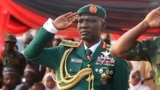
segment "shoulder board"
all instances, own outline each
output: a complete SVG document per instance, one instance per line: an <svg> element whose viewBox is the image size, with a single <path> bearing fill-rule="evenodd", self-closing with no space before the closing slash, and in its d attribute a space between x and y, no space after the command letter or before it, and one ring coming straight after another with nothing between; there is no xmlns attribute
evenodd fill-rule
<svg viewBox="0 0 160 90"><path fill-rule="evenodd" d="M62 46L73 47L77 47L79 42L68 40L64 40L58 45Z"/></svg>

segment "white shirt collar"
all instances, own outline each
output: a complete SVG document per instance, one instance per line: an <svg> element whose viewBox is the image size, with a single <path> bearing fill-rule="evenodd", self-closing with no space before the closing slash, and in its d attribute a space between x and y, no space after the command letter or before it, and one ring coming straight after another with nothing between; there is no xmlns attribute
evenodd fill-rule
<svg viewBox="0 0 160 90"><path fill-rule="evenodd" d="M100 45L101 41L101 39L99 42L93 45L89 48L93 53L92 52L92 56L93 54L99 45ZM85 50L88 48L84 43L84 46Z"/></svg>

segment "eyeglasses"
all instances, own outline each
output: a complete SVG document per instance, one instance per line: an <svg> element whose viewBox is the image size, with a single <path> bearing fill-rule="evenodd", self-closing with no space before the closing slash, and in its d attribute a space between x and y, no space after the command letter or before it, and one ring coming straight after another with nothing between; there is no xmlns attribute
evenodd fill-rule
<svg viewBox="0 0 160 90"><path fill-rule="evenodd" d="M140 80L141 80L141 76L132 75L132 79L133 78Z"/></svg>

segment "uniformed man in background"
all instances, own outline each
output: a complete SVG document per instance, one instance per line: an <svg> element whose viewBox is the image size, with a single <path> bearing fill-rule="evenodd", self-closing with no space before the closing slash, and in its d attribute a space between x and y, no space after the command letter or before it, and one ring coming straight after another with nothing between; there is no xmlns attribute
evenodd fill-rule
<svg viewBox="0 0 160 90"><path fill-rule="evenodd" d="M112 57L110 54L109 48L110 46L105 43L101 38L101 31L106 29L105 28L106 10L101 6L93 4L89 4L82 7L76 12L69 12L65 14L61 15L54 20L53 21L50 17L48 20L40 29L35 37L27 47L24 51L24 55L27 59L41 64L51 68L55 70L56 76L57 76L56 81L60 90L127 90L128 88L128 83L129 69L126 62L125 61L120 59L121 58ZM59 30L63 30L73 24L77 19L78 21L77 28L79 32L81 40L80 42L66 41L62 41L60 45L52 48L44 48L48 41L53 38L53 37L56 33Z"/></svg>
<svg viewBox="0 0 160 90"><path fill-rule="evenodd" d="M18 52L16 44L17 40L15 36L11 34L7 34L5 41L5 45L4 50L2 56L2 60L3 68L5 67L9 67L14 68L19 75L20 76L24 75L23 74L23 73L26 63L25 57L19 52Z"/></svg>
<svg viewBox="0 0 160 90"><path fill-rule="evenodd" d="M151 77L154 77L155 82L156 86L156 90L160 90L160 37L158 36L151 38L146 39L141 41L137 41L138 37L140 36L148 30L151 29L156 29L154 28L160 29L160 7L157 7L148 13L145 18L134 27L129 30L119 38L113 46L112 45L111 51L112 55L119 57L122 57L127 59L128 60L132 60L141 61L143 60L151 62L153 69L151 72Z"/></svg>

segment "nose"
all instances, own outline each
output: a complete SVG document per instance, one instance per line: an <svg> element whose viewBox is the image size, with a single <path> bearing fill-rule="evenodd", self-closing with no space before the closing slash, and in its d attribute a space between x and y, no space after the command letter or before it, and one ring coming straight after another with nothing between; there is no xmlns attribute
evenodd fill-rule
<svg viewBox="0 0 160 90"><path fill-rule="evenodd" d="M8 84L12 82L11 78L10 80L9 78L7 81Z"/></svg>
<svg viewBox="0 0 160 90"><path fill-rule="evenodd" d="M89 26L88 25L87 21L84 21L81 23L81 27L85 28Z"/></svg>

